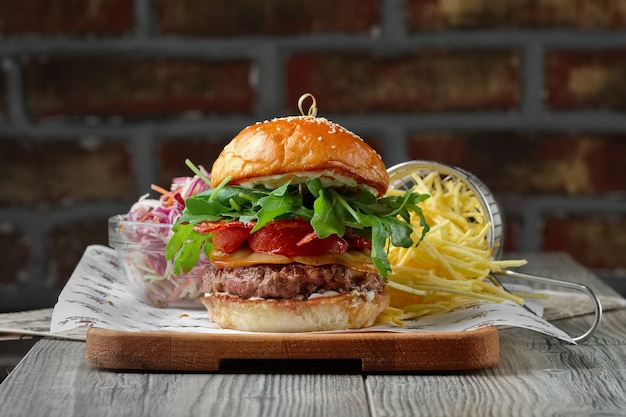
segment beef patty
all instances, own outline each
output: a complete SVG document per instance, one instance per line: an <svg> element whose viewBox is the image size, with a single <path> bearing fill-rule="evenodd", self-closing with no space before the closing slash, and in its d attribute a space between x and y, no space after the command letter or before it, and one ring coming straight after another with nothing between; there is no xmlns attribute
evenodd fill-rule
<svg viewBox="0 0 626 417"><path fill-rule="evenodd" d="M268 299L295 299L308 298L311 294L325 291L348 292L353 290L382 292L384 287L384 280L379 274L359 272L338 264L315 266L295 263L283 265L272 265L268 264L245 267L227 268L217 268L211 264L207 265L204 269L202 290L207 293L225 292L245 299L253 297Z"/></svg>

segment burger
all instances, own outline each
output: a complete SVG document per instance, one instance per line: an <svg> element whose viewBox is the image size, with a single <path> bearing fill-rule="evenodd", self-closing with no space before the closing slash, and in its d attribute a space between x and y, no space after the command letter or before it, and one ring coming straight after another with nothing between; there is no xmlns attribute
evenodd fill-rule
<svg viewBox="0 0 626 417"><path fill-rule="evenodd" d="M389 304L389 295L385 290L386 278L391 270L387 255L388 244L405 247L419 243L411 240L410 212L421 215L424 234L427 228L418 204L428 196L408 192L402 196L385 196L389 183L389 177L381 157L357 135L326 119L309 115L279 118L254 124L243 129L223 150L214 163L210 175L210 189L186 199L183 214L173 228L166 256L173 259L176 272L192 269L202 252L211 260L204 270L201 299L210 318L223 328L265 332L304 332L351 329L369 327ZM187 163L198 173L194 165Z"/></svg>

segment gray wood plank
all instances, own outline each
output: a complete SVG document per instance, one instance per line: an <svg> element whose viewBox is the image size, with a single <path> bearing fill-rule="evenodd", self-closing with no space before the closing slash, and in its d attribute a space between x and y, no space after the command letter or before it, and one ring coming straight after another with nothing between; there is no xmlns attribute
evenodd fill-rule
<svg viewBox="0 0 626 417"><path fill-rule="evenodd" d="M590 340L579 346L566 345L541 335L520 329L505 329L501 331L501 361L496 367L477 372L446 374L396 375L378 375L365 377L376 417L408 415L415 416L559 416L626 415L626 396L623 385L626 380L626 340L624 326L626 319L626 310L607 313L604 324ZM582 328L588 325L584 318L569 320Z"/></svg>
<svg viewBox="0 0 626 417"><path fill-rule="evenodd" d="M0 415L5 416L123 416L127 415L174 416L180 415L313 416L321 415L356 416L368 415L381 416L409 415L418 416L529 416L626 415L626 397L622 384L626 379L626 309L606 312L601 325L594 335L581 345L570 345L528 330L514 328L500 329L500 361L497 366L481 371L379 375L340 374L328 368L307 374L269 372L202 374L112 372L92 368L84 360L84 343L46 339L38 342L0 387ZM614 291L565 254L530 254L525 272L585 283L602 295L616 295ZM554 322L572 335L584 333L593 319L587 315Z"/></svg>
<svg viewBox="0 0 626 417"><path fill-rule="evenodd" d="M584 267L567 254L558 252L552 253L527 253L508 255L509 258L522 259L526 259L529 263L517 270L527 273L566 281L582 283L588 286L599 295L621 297L615 290L598 278L590 271ZM519 280L518 283L527 283L541 288L537 283L532 283L527 281ZM561 288L555 287L549 288L558 290Z"/></svg>
<svg viewBox="0 0 626 417"><path fill-rule="evenodd" d="M362 375L322 374L212 374L144 373L101 371L90 367L84 359L84 343L43 339L37 344L0 387L1 414L5 417L20 416L161 416L213 415L270 416L316 416L320 415L361 416L369 414Z"/></svg>
<svg viewBox="0 0 626 417"><path fill-rule="evenodd" d="M500 362L496 367L476 372L458 373L435 373L411 375L371 375L366 377L366 383L373 408L373 416L386 416L557 416L626 415L626 395L623 385L626 380L626 310L605 312L601 325L590 339L579 345L569 345L543 335L523 329L500 329ZM528 256L529 266L522 268L525 272L584 283L601 295L615 295L614 291L566 255L558 254ZM561 320L554 323L570 334L581 334L588 329L592 321L591 314L585 316Z"/></svg>

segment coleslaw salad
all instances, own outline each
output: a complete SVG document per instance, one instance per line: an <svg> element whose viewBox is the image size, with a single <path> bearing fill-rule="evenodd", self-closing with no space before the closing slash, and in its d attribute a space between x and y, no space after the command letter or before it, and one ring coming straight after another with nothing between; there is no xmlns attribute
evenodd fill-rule
<svg viewBox="0 0 626 417"><path fill-rule="evenodd" d="M114 216L109 219L109 245L115 249L128 275L135 283L135 287L142 291L152 305L159 307L174 306L178 307L201 306L198 300L202 293L200 289L204 267L209 261L203 257L194 268L186 273L178 275L174 273L172 262L165 259L165 249L171 235L171 227L180 217L184 208L186 199L209 188L206 179L209 175L203 167L199 167L197 174L192 177L177 177L173 179L169 191L153 184L152 189L161 195L158 199L151 198L146 194L133 204L128 213Z"/></svg>

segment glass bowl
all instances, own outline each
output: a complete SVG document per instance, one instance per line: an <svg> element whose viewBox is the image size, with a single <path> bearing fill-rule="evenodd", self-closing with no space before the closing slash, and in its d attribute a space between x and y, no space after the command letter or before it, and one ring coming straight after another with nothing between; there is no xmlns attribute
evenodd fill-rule
<svg viewBox="0 0 626 417"><path fill-rule="evenodd" d="M114 248L127 275L133 282L135 288L143 294L151 304L157 307L204 308L198 299L202 295L201 288L202 278L204 267L209 261L202 255L197 265L186 274L176 275L173 270L173 262L165 259L166 246L171 233L171 224L131 221L124 215L117 215L109 218L108 225L108 231L109 245Z"/></svg>

